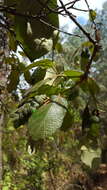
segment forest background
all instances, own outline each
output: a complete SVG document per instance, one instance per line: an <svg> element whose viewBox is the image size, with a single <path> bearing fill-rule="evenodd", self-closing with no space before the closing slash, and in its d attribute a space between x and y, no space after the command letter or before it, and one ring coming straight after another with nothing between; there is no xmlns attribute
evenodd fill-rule
<svg viewBox="0 0 107 190"><path fill-rule="evenodd" d="M23 190L27 189L34 190L64 190L62 189L71 190L81 189L88 190L106 190L107 186L107 131L106 127L107 123L107 63L107 26L106 22L107 18L107 2L105 1L101 10L93 10L87 1L84 1L87 9L83 10L77 7L78 0L75 0L65 4L60 0L58 6L55 0L41 2L40 0L30 2L21 0L19 1L5 0L0 3L0 43L1 47L0 54L0 144L0 181L1 179L0 189L7 190ZM59 29L58 15L68 16L70 20L76 24L77 27L72 31L64 30L66 26ZM83 26L71 10L82 11L89 16L87 21Z"/></svg>

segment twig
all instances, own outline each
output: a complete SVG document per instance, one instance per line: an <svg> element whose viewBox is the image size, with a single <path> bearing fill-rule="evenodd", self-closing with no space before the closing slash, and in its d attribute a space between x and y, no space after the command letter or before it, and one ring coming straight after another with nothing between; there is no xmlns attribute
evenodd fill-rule
<svg viewBox="0 0 107 190"><path fill-rule="evenodd" d="M88 12L90 10L76 8L77 7L72 7L72 9L83 12Z"/></svg>
<svg viewBox="0 0 107 190"><path fill-rule="evenodd" d="M70 6L71 6L71 3L73 5L77 2L81 0L74 0L74 1L64 4L65 7ZM57 10L62 9L62 6L61 6L56 9Z"/></svg>
<svg viewBox="0 0 107 190"><path fill-rule="evenodd" d="M62 31L64 30L58 29L58 28L54 26L49 23L48 23L42 19L39 20L39 21L44 24L54 29L59 31L60 32L71 36L80 37L81 39L81 36L80 35L72 34L68 32Z"/></svg>
<svg viewBox="0 0 107 190"><path fill-rule="evenodd" d="M41 15L30 15L26 13L26 14L18 12L14 9L10 7L4 6L0 6L0 11L6 12L16 16L24 17L28 19L37 19L42 23L60 32L66 34L70 36L80 37L81 39L81 36L69 33L70 32L66 32L62 30L57 27L53 26L53 25L43 20Z"/></svg>
<svg viewBox="0 0 107 190"><path fill-rule="evenodd" d="M88 8L89 11L90 9L90 8L87 0L85 0L85 2Z"/></svg>
<svg viewBox="0 0 107 190"><path fill-rule="evenodd" d="M95 44L95 42L91 37L89 33L80 25L74 17L72 17L72 16L68 10L66 8L61 0L59 0L65 12L69 17L78 27L89 40L91 42L94 44Z"/></svg>

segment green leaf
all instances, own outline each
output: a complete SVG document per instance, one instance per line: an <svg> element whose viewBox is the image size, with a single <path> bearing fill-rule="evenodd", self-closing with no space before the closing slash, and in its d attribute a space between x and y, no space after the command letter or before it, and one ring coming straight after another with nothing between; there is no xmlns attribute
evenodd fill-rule
<svg viewBox="0 0 107 190"><path fill-rule="evenodd" d="M98 123L92 123L90 128L89 135L93 137L98 137L100 134L100 124Z"/></svg>
<svg viewBox="0 0 107 190"><path fill-rule="evenodd" d="M94 21L95 20L97 15L96 13L97 12L91 9L89 12L89 17L90 21Z"/></svg>
<svg viewBox="0 0 107 190"><path fill-rule="evenodd" d="M54 66L55 64L56 63L48 59L42 59L44 60L37 61L31 64L25 68L25 73L26 71L38 66L42 67L48 69L46 68L50 68Z"/></svg>
<svg viewBox="0 0 107 190"><path fill-rule="evenodd" d="M82 51L81 56L80 65L81 63L81 70L86 71L87 66L89 62L89 59L90 55L88 49L86 49Z"/></svg>
<svg viewBox="0 0 107 190"><path fill-rule="evenodd" d="M4 2L6 6L10 6L14 5L15 11L21 14L30 15L29 18L22 16L18 16L17 14L13 17L11 17L12 21L14 22L14 26L13 30L14 30L16 35L16 39L20 42L23 47L25 54L29 57L31 61L44 55L49 52L52 48L53 44L54 39L56 45L57 41L55 37L58 33L57 31L57 34L54 34L55 29L51 27L51 25L58 28L59 27L59 23L58 16L56 13L48 13L49 11L47 7L47 6L51 9L53 9L57 8L57 0L49 0L51 1L44 0L41 4L39 1L31 0L33 1L26 0L14 1L13 3L13 0L5 0L5 2ZM45 16L40 16L41 12L42 9L42 14ZM39 15L39 17L37 16L36 18L36 15ZM45 7L44 9L42 8ZM31 19L30 17L31 15Z"/></svg>
<svg viewBox="0 0 107 190"><path fill-rule="evenodd" d="M17 42L14 34L9 32L8 34L9 40L9 49L15 51L16 53L17 47Z"/></svg>
<svg viewBox="0 0 107 190"><path fill-rule="evenodd" d="M99 148L95 149L91 148L87 148L86 146L82 146L81 149L82 153L81 158L82 162L89 166L90 167L92 167L93 162L92 164L93 160L93 159L98 158L100 159L101 157L101 149Z"/></svg>
<svg viewBox="0 0 107 190"><path fill-rule="evenodd" d="M64 74L69 77L72 78L80 78L83 74L83 72L74 70L66 70L68 71L64 71Z"/></svg>
<svg viewBox="0 0 107 190"><path fill-rule="evenodd" d="M87 42L82 43L82 48L90 48L88 49L94 48L93 43L89 41L85 41Z"/></svg>
<svg viewBox="0 0 107 190"><path fill-rule="evenodd" d="M29 71L25 71L27 72L24 72L24 77L27 83L31 84L31 75Z"/></svg>
<svg viewBox="0 0 107 190"><path fill-rule="evenodd" d="M50 136L54 133L56 132L56 130L60 128L62 124L64 117L66 113L66 109L63 107L66 106L67 108L67 103L66 99L65 99L61 97L56 97L54 98L55 102L52 102L48 104L44 105L34 113L32 115L29 120L28 125L29 133L33 140L43 139Z"/></svg>
<svg viewBox="0 0 107 190"><path fill-rule="evenodd" d="M21 73L25 72L24 73L24 77L26 81L30 84L31 84L31 75L29 71L30 70L27 70L25 71L26 66L25 65L23 62L20 62L18 65Z"/></svg>
<svg viewBox="0 0 107 190"><path fill-rule="evenodd" d="M66 131L70 129L71 128L74 121L74 117L73 113L72 113L68 111L65 116L62 124L61 129L62 131Z"/></svg>
<svg viewBox="0 0 107 190"><path fill-rule="evenodd" d="M79 85L80 87L85 93L89 93L88 83L87 80L85 80L80 84Z"/></svg>
<svg viewBox="0 0 107 190"><path fill-rule="evenodd" d="M93 96L97 95L100 91L100 88L94 79L90 77L90 78L87 79L89 80L84 80L80 85L80 86L84 92L85 90L86 94L87 92L91 94Z"/></svg>
<svg viewBox="0 0 107 190"><path fill-rule="evenodd" d="M21 62L19 62L18 65L21 73L23 73L25 69L26 65L25 67L25 63Z"/></svg>
<svg viewBox="0 0 107 190"><path fill-rule="evenodd" d="M68 100L75 100L79 95L79 89L77 85L76 87L72 89L72 87L70 88L65 89L67 90L64 89L64 95L67 96ZM70 85L71 85L71 84L70 83Z"/></svg>
<svg viewBox="0 0 107 190"><path fill-rule="evenodd" d="M16 90L17 86L19 82L20 71L19 73L17 66L13 65L12 68L12 70L8 78L9 82L7 86L8 92L11 92L12 90Z"/></svg>
<svg viewBox="0 0 107 190"><path fill-rule="evenodd" d="M59 53L63 53L63 48L61 44L61 43L58 42L55 47L55 50Z"/></svg>
<svg viewBox="0 0 107 190"><path fill-rule="evenodd" d="M46 69L40 68L42 67L37 67L34 72L33 72L30 80L30 84L32 84L32 85L44 79L44 78L46 74ZM25 73L26 73L26 72L25 71Z"/></svg>
<svg viewBox="0 0 107 190"><path fill-rule="evenodd" d="M48 82L49 80L50 82L50 78L46 78L48 79L42 80L38 82L29 89L27 90L23 96L23 97L30 96L28 95L32 96L32 93L34 97L34 93L35 95L37 91L38 93L38 89Z"/></svg>
<svg viewBox="0 0 107 190"><path fill-rule="evenodd" d="M37 95L44 94L45 94L50 97L52 95L58 95L60 93L61 89L57 87L48 85L48 84L41 86L38 90Z"/></svg>
<svg viewBox="0 0 107 190"><path fill-rule="evenodd" d="M100 91L100 89L98 85L94 79L92 78L88 78L88 87L90 92L93 96L97 95Z"/></svg>

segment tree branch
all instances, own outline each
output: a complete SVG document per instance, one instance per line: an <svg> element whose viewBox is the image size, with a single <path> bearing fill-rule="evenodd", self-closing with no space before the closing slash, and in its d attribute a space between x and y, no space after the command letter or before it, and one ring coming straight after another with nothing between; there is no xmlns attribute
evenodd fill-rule
<svg viewBox="0 0 107 190"><path fill-rule="evenodd" d="M80 25L77 21L70 13L66 8L61 0L59 0L65 12L69 17L77 26L89 40L91 42L94 44L96 43L96 41L92 39L89 33Z"/></svg>
<svg viewBox="0 0 107 190"><path fill-rule="evenodd" d="M80 35L76 35L62 30L52 25L44 20L43 21L43 16L41 15L34 15L26 14L18 12L14 9L11 7L4 6L0 6L0 11L8 13L13 15L16 16L24 17L28 19L37 19L42 23L52 28L53 29L54 29L62 33L66 34L70 36L80 37L81 39L81 36Z"/></svg>

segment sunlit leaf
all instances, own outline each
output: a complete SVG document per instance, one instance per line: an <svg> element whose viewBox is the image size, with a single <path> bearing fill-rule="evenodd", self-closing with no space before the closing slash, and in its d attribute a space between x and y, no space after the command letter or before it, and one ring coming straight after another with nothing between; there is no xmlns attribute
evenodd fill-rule
<svg viewBox="0 0 107 190"><path fill-rule="evenodd" d="M57 43L55 47L55 50L59 53L63 53L63 48L61 44L62 43Z"/></svg>
<svg viewBox="0 0 107 190"><path fill-rule="evenodd" d="M90 21L94 21L95 20L97 15L96 13L97 12L91 9L89 12L89 17Z"/></svg>
<svg viewBox="0 0 107 190"><path fill-rule="evenodd" d="M90 53L90 55L92 55L94 49L94 46L92 42L88 41L82 43L82 49L83 51L87 51L87 53ZM87 50L88 50L88 51Z"/></svg>
<svg viewBox="0 0 107 190"><path fill-rule="evenodd" d="M87 41L83 43L82 44L82 48L89 48L89 49L94 47L92 42L88 41Z"/></svg>
<svg viewBox="0 0 107 190"><path fill-rule="evenodd" d="M29 133L33 140L43 139L52 135L55 131L61 127L64 117L66 113L66 109L63 107L68 105L66 99L59 97L54 98L55 102L52 102L48 104L44 105L34 113L32 115L29 120L28 124L29 132Z"/></svg>
<svg viewBox="0 0 107 190"><path fill-rule="evenodd" d="M101 149L100 148L94 149L85 147L87 146L83 146L81 147L82 153L81 158L82 162L86 164L87 166L92 167L92 164L94 163L92 163L94 158L99 158L100 160L101 154Z"/></svg>
<svg viewBox="0 0 107 190"><path fill-rule="evenodd" d="M69 77L72 78L80 78L83 74L83 72L74 70L66 70L68 71L64 71L64 74Z"/></svg>

